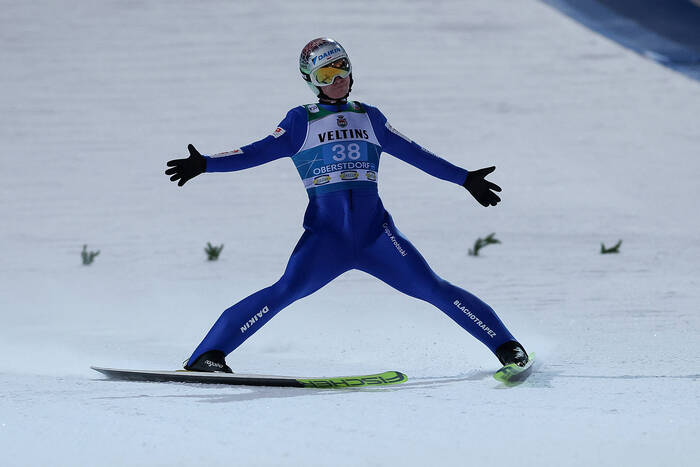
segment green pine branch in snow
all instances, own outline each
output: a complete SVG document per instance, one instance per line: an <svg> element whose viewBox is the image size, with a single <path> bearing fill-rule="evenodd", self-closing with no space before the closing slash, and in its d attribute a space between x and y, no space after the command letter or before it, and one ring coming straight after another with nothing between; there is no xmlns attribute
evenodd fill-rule
<svg viewBox="0 0 700 467"><path fill-rule="evenodd" d="M207 247L203 250L206 252L208 261L213 261L218 260L218 258L224 246L222 243L220 246L214 246L209 242L207 242Z"/></svg>
<svg viewBox="0 0 700 467"><path fill-rule="evenodd" d="M87 245L83 245L83 248L81 253L82 263L84 265L89 265L93 262L95 257L100 254L100 250L94 251L87 251Z"/></svg>
<svg viewBox="0 0 700 467"><path fill-rule="evenodd" d="M475 241L474 248L469 250L469 255L474 256L478 256L480 250L484 247L491 244L497 244L501 243L499 239L494 238L495 234L496 233L492 233L484 238L479 238Z"/></svg>
<svg viewBox="0 0 700 467"><path fill-rule="evenodd" d="M619 253L619 249L622 243L622 240L619 240L614 246L607 248L605 247L604 243L601 243L601 254L604 254Z"/></svg>

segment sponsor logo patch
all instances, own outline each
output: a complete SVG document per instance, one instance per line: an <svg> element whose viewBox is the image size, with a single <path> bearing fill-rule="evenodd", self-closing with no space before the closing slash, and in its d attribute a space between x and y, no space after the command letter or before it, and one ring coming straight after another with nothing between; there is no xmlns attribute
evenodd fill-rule
<svg viewBox="0 0 700 467"><path fill-rule="evenodd" d="M230 156L243 154L243 151L240 149L236 149L231 151L215 154L210 157L214 158L225 157Z"/></svg>
<svg viewBox="0 0 700 467"><path fill-rule="evenodd" d="M396 238L396 236L392 233L388 223L384 223L382 226L384 229L386 235L393 244L401 256L407 256L407 252L402 247Z"/></svg>
<svg viewBox="0 0 700 467"><path fill-rule="evenodd" d="M281 127L277 127L271 134L274 138L278 138L283 135L286 131L282 128Z"/></svg>
<svg viewBox="0 0 700 467"><path fill-rule="evenodd" d="M376 181L377 180L377 176L376 172L371 171L367 171L366 174L367 179L372 181Z"/></svg>
<svg viewBox="0 0 700 467"><path fill-rule="evenodd" d="M357 171L342 171L340 175L341 180L354 180L358 178L359 174Z"/></svg>
<svg viewBox="0 0 700 467"><path fill-rule="evenodd" d="M335 48L331 50L330 50L312 58L312 64L316 66L317 60L319 63L325 59L331 59L336 53L341 52L341 48Z"/></svg>
<svg viewBox="0 0 700 467"><path fill-rule="evenodd" d="M330 182L331 178L329 175L324 175L314 178L313 184L317 186L326 184Z"/></svg>
<svg viewBox="0 0 700 467"><path fill-rule="evenodd" d="M312 113L317 113L320 111L318 106L315 104L310 104L308 107L309 112Z"/></svg>
<svg viewBox="0 0 700 467"><path fill-rule="evenodd" d="M385 126L389 131L406 140L410 142L411 140L407 137L394 128L392 125L391 126L387 120Z"/></svg>
<svg viewBox="0 0 700 467"><path fill-rule="evenodd" d="M241 333L245 333L249 329L260 319L269 311L269 306L264 306L261 310L256 313L242 326L240 328Z"/></svg>
<svg viewBox="0 0 700 467"><path fill-rule="evenodd" d="M337 120L337 125L342 128L345 128L348 124L348 123L344 116L342 115L338 115Z"/></svg>
<svg viewBox="0 0 700 467"><path fill-rule="evenodd" d="M473 313L464 305L458 300L456 300L452 303L459 309L472 321L488 335L492 338L496 337L496 333L487 326Z"/></svg>
<svg viewBox="0 0 700 467"><path fill-rule="evenodd" d="M339 130L335 130L329 131L322 133L317 134L320 143L321 142L338 140L347 139L369 139L369 135L366 129L343 129Z"/></svg>

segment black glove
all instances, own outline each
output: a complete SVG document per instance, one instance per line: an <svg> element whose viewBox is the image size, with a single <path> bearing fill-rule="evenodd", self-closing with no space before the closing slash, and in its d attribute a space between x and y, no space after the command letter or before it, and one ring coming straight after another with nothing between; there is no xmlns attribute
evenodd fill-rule
<svg viewBox="0 0 700 467"><path fill-rule="evenodd" d="M206 160L197 150L192 144L188 144L188 148L190 155L188 158L171 160L167 162L167 166L172 167L165 171L165 175L171 175L170 180L176 182L179 178L178 186L182 186L188 181L198 175L205 172L206 168Z"/></svg>
<svg viewBox="0 0 700 467"><path fill-rule="evenodd" d="M495 170L495 166L494 166L473 171L469 171L465 181L463 185L478 202L484 207L495 206L501 200L500 197L493 192L494 191L500 192L501 188L497 185L484 179L486 178L484 177Z"/></svg>

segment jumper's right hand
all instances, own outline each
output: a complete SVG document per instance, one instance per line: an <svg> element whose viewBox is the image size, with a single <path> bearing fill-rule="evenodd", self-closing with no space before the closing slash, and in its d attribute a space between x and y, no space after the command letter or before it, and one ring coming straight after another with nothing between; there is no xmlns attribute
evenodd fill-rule
<svg viewBox="0 0 700 467"><path fill-rule="evenodd" d="M178 186L182 186L188 181L198 175L205 172L206 168L206 160L197 150L192 144L188 144L188 148L190 155L188 158L171 160L167 162L167 166L172 167L165 171L165 175L171 175L170 180L173 181L178 181Z"/></svg>

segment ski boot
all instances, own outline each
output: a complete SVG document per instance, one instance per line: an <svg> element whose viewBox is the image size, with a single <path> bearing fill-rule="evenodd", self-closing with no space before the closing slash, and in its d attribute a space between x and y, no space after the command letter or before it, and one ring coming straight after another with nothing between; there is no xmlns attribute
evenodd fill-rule
<svg viewBox="0 0 700 467"><path fill-rule="evenodd" d="M226 364L224 352L217 350L211 350L213 351L208 351L199 356L192 365L188 365L186 360L184 364L184 369L189 371L206 372L214 372L233 373L232 369Z"/></svg>
<svg viewBox="0 0 700 467"><path fill-rule="evenodd" d="M502 365L507 365L513 363L523 368L527 363L529 359L528 355L518 341L510 341L499 346L495 353Z"/></svg>

